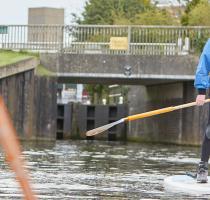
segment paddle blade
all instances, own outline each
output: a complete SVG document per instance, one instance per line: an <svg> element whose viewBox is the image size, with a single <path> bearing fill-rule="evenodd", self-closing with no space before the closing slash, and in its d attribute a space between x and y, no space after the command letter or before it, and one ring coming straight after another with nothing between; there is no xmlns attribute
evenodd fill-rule
<svg viewBox="0 0 210 200"><path fill-rule="evenodd" d="M86 132L86 136L93 136L105 131L116 125L121 123L125 121L124 119L121 119L115 122L112 122L112 123L99 127Z"/></svg>

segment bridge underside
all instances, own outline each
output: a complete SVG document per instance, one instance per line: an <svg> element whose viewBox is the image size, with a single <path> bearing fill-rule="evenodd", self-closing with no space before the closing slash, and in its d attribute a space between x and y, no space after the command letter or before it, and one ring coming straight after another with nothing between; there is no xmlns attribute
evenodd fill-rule
<svg viewBox="0 0 210 200"><path fill-rule="evenodd" d="M98 83L105 84L111 84L132 85L150 85L163 84L179 82L191 81L194 80L194 76L190 75L155 75L149 74L137 75L133 75L127 76L120 74L104 74L99 73L95 74L91 73L90 74L84 73L85 74L79 73L58 73L57 72L58 82L63 83L72 83L93 84L100 84Z"/></svg>

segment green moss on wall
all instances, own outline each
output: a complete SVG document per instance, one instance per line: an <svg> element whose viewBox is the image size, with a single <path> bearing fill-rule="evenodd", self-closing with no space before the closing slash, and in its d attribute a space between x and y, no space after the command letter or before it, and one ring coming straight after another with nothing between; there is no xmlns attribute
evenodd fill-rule
<svg viewBox="0 0 210 200"><path fill-rule="evenodd" d="M55 73L49 70L42 65L38 65L36 69L36 75L39 76L55 76Z"/></svg>

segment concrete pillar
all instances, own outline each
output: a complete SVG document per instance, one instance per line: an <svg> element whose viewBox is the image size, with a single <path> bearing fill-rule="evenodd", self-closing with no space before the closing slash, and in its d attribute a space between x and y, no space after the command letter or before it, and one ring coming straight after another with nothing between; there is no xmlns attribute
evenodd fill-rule
<svg viewBox="0 0 210 200"><path fill-rule="evenodd" d="M181 144L188 144L199 145L201 142L205 128L208 118L209 105L205 105L204 107L194 107L171 112L131 122L130 121L129 128L128 139L131 140L142 141L161 142ZM147 86L130 86L129 97L129 114L135 114L156 109L177 105L194 101L196 97L196 91L194 88L193 83L191 80L190 82L167 84L161 85Z"/></svg>
<svg viewBox="0 0 210 200"><path fill-rule="evenodd" d="M56 138L56 129L57 109L57 94L56 96L57 89L56 85L57 83L57 79L52 77L35 77L35 83L34 108L35 121L34 124L35 125L34 130L37 139L55 140Z"/></svg>
<svg viewBox="0 0 210 200"><path fill-rule="evenodd" d="M187 109L183 109L182 114L182 143L199 145L201 144L208 120L209 114L209 104L205 104L204 106L200 107L195 106ZM195 100L197 93L193 85L193 82L187 82L183 83L183 98L184 102L186 102L195 101Z"/></svg>

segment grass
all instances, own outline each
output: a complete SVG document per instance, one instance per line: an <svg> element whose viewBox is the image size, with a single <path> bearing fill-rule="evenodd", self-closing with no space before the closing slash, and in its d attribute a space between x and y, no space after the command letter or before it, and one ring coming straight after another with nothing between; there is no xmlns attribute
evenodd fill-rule
<svg viewBox="0 0 210 200"><path fill-rule="evenodd" d="M35 57L34 55L26 52L16 52L8 50L9 51L0 51L0 67L2 67L6 65L10 65L29 58Z"/></svg>
<svg viewBox="0 0 210 200"><path fill-rule="evenodd" d="M0 50L0 67L7 66L5 65L10 65L18 62L29 58L35 58L39 59L39 54L31 52L20 51L18 52L13 51L9 50ZM41 76L54 76L55 74L47 69L43 66L42 65L38 65L36 69L36 75Z"/></svg>
<svg viewBox="0 0 210 200"><path fill-rule="evenodd" d="M36 69L36 75L41 76L54 76L55 74L47 69L42 65L38 65Z"/></svg>

